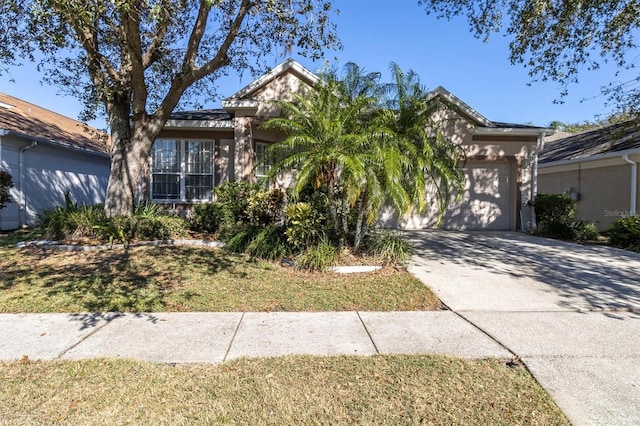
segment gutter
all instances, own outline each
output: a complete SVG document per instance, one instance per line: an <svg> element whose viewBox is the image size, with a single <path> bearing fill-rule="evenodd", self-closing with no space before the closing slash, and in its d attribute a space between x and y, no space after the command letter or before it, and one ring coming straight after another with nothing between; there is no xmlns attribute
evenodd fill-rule
<svg viewBox="0 0 640 426"><path fill-rule="evenodd" d="M637 173L638 163L630 159L629 158L628 154L624 154L622 157L623 160L631 165L631 181L630 204L630 215L638 215L637 206L637 182L638 184Z"/></svg>
<svg viewBox="0 0 640 426"><path fill-rule="evenodd" d="M539 135L536 148L534 154L534 160L532 166L532 176L531 195L530 199L533 203L537 194L538 189L538 185L537 181L538 177L538 165L539 155L544 148L544 142L546 135L546 131L543 130ZM531 225L532 229L537 229L537 223L535 209L535 205L531 210Z"/></svg>
<svg viewBox="0 0 640 426"><path fill-rule="evenodd" d="M31 144L19 150L19 172L18 193L20 194L19 205L18 222L19 226L26 226L26 208L27 202L25 193L24 189L26 178L24 163L25 152L34 148L38 145L38 141L32 140Z"/></svg>

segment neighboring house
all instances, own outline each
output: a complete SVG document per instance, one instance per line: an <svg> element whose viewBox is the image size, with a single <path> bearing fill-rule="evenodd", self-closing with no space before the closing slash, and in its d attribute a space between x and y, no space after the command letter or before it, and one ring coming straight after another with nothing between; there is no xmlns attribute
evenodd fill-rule
<svg viewBox="0 0 640 426"><path fill-rule="evenodd" d="M8 171L13 177L14 187L11 191L12 202L6 205L0 212L0 229L5 230L15 229L24 225L34 225L42 211L64 203L64 192L69 191L72 199L80 204L91 204L103 202L109 174L110 164L105 135L87 127L77 121L13 97L0 93L0 169Z"/></svg>
<svg viewBox="0 0 640 426"><path fill-rule="evenodd" d="M613 125L547 142L539 158L538 193L568 194L577 200L577 217L594 222L602 231L618 218L632 214L640 214L637 203L639 181L637 170L640 159L640 131L637 120Z"/></svg>
<svg viewBox="0 0 640 426"><path fill-rule="evenodd" d="M318 77L290 58L221 103L223 109L180 112L173 114L153 147L152 158L145 195L154 201L163 203L173 210L187 209L194 203L210 201L212 197L211 188L227 180L254 179L266 173L266 166L256 168L269 144L283 139L284 135L261 129L260 124L280 113L272 101L277 99L290 100L293 92L303 93L318 82ZM429 94L431 98L443 102L446 107L438 116L446 135L466 148L468 160L464 168L467 180L463 199L451 206L440 226L449 229L525 229L531 226L531 209L526 205L535 190L535 157L548 129L536 127L493 122L484 117L440 86ZM399 222L391 213L383 216L384 225L408 228L420 228L436 226L433 213L423 217L414 216Z"/></svg>

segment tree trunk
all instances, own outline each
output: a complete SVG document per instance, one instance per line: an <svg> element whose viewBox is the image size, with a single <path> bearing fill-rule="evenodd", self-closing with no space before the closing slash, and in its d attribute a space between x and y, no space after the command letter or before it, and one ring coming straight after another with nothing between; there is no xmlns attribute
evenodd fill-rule
<svg viewBox="0 0 640 426"><path fill-rule="evenodd" d="M105 212L108 217L119 216L132 216L136 199L136 189L141 171L149 160L150 149L158 132L148 132L145 123L135 123L132 130L130 123L130 106L129 99L123 96L125 99L113 104L108 108L111 131L111 167L105 202Z"/></svg>
<svg viewBox="0 0 640 426"><path fill-rule="evenodd" d="M365 235L364 223L365 209L365 205L364 196L361 195L357 202L357 216L355 233L354 238L354 249L357 250L360 248L363 239Z"/></svg>

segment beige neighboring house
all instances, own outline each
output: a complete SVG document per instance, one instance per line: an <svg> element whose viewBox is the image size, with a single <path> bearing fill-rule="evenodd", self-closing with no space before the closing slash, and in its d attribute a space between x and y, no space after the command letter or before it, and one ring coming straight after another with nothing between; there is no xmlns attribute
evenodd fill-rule
<svg viewBox="0 0 640 426"><path fill-rule="evenodd" d="M39 213L64 203L64 193L68 191L74 201L80 204L93 204L103 202L109 175L110 165L106 135L77 121L33 104L5 94L0 93L0 169L8 171L13 176L14 188L9 192L13 201L0 210L0 230L10 230L26 225L30 226L37 223Z"/></svg>
<svg viewBox="0 0 640 426"><path fill-rule="evenodd" d="M318 76L290 58L222 102L222 109L177 112L173 114L155 143L153 149L145 196L174 210L189 209L193 204L210 201L212 197L211 188L227 180L255 180L267 172L268 165L260 166L266 148L272 143L282 140L284 135L262 129L259 124L279 114L272 101L278 99L291 100L291 92L305 93L318 81ZM382 219L384 225L411 229L439 226L448 229L481 229L504 230L526 229L532 226L532 212L527 203L535 193L536 156L549 129L490 121L442 87L438 87L428 95L434 102L440 100L446 107L437 117L448 137L465 147L469 159L464 167L467 179L463 199L450 207L442 223L437 224L432 213L424 217L415 216L399 219L387 213Z"/></svg>
<svg viewBox="0 0 640 426"><path fill-rule="evenodd" d="M632 214L640 214L637 203L639 179L637 170L640 159L640 131L637 121L621 123L547 142L539 158L538 193L568 194L577 200L577 217L594 222L602 231L618 218Z"/></svg>

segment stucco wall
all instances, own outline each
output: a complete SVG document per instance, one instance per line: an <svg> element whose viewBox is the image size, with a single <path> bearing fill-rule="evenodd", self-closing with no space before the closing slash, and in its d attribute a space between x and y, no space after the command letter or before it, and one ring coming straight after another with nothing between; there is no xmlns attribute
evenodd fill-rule
<svg viewBox="0 0 640 426"><path fill-rule="evenodd" d="M541 168L538 180L538 193L553 193L557 194L570 193L580 193L580 199L577 203L577 217L593 222L602 230L606 229L611 223L623 215L628 214L630 209L631 171L631 165L621 163L599 167L592 167L588 164L575 164L569 167L550 169Z"/></svg>
<svg viewBox="0 0 640 426"><path fill-rule="evenodd" d="M5 209L0 217L2 229L12 229L25 224L31 226L37 223L39 214L64 202L64 192L69 191L72 199L80 205L100 203L104 202L110 167L109 158L41 144L23 153L23 173L19 168L19 150L29 145L30 141L11 137L2 137L2 166L12 173L15 186L12 191L12 196L15 202L11 204L5 221Z"/></svg>

